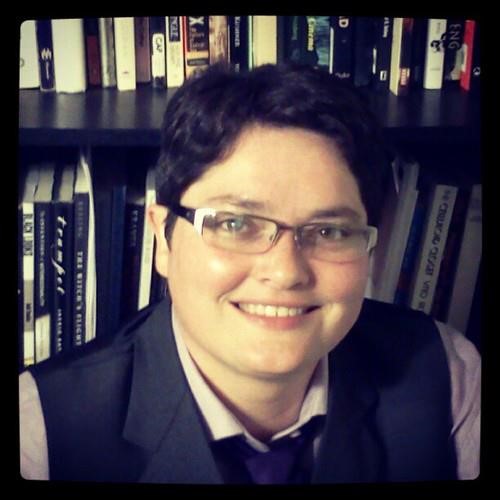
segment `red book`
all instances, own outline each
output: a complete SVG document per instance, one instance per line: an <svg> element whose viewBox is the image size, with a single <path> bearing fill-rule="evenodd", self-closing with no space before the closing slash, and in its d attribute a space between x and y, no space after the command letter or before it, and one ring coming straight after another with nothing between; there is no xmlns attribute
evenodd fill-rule
<svg viewBox="0 0 500 500"><path fill-rule="evenodd" d="M466 20L465 24L464 37L462 48L463 52L463 59L460 78L460 87L469 92L471 85L471 81L472 65L476 24L475 20Z"/></svg>
<svg viewBox="0 0 500 500"><path fill-rule="evenodd" d="M87 71L89 85L96 86L101 86L101 73L100 52L99 41L98 18L84 18L84 28L85 36Z"/></svg>

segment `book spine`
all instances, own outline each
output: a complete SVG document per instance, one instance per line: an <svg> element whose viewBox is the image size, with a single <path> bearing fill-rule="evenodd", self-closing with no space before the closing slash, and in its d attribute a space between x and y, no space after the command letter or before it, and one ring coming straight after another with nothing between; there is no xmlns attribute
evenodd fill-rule
<svg viewBox="0 0 500 500"><path fill-rule="evenodd" d="M166 35L165 16L154 16L150 18L151 56L151 69L152 83L153 87L162 89L166 88L167 84L166 51L165 35Z"/></svg>
<svg viewBox="0 0 500 500"><path fill-rule="evenodd" d="M253 16L252 23L253 21L253 67L255 67L266 64L277 64L277 16L268 15L262 16Z"/></svg>
<svg viewBox="0 0 500 500"><path fill-rule="evenodd" d="M40 88L40 69L38 61L38 53L35 21L31 20L26 20L21 24L20 31L20 40L19 61L20 65L19 74L19 89Z"/></svg>
<svg viewBox="0 0 500 500"><path fill-rule="evenodd" d="M414 18L393 18L393 36L391 48L391 58L390 81L389 87L392 93L398 96L404 96L408 94L410 85L411 63L412 41L413 24Z"/></svg>
<svg viewBox="0 0 500 500"><path fill-rule="evenodd" d="M458 18L451 18L447 20L447 28L445 40L445 50L443 76L443 87L459 87L462 56L462 48L465 24L465 20Z"/></svg>
<svg viewBox="0 0 500 500"><path fill-rule="evenodd" d="M420 253L410 300L410 307L429 314L431 310L442 257L446 241L458 188L454 186L437 184L433 191L433 195L429 215L426 221L424 232L424 238Z"/></svg>
<svg viewBox="0 0 500 500"><path fill-rule="evenodd" d="M474 44L476 23L474 20L466 20L465 25L463 44L463 60L461 68L460 81L460 87L467 91L471 90L470 89L472 68L472 64Z"/></svg>
<svg viewBox="0 0 500 500"><path fill-rule="evenodd" d="M150 32L149 27L149 17L134 17L135 48L136 56L136 79L138 83L147 83L151 82L151 49L149 41L149 36Z"/></svg>
<svg viewBox="0 0 500 500"><path fill-rule="evenodd" d="M331 48L330 39L330 16L307 16L308 36L308 51L311 57L310 63L314 66L329 70L331 57L330 52Z"/></svg>
<svg viewBox="0 0 500 500"><path fill-rule="evenodd" d="M72 261L73 249L72 241L73 219L73 208L71 203L59 201L54 204L54 225L53 248L52 262L54 270L55 289L54 290L54 316L53 335L51 341L52 352L51 355L56 355L66 351L70 350L72 342L72 299L73 295L72 278Z"/></svg>
<svg viewBox="0 0 500 500"><path fill-rule="evenodd" d="M411 64L410 77L410 84L414 89L423 88L425 63L427 43L427 37L429 18L414 18Z"/></svg>
<svg viewBox="0 0 500 500"><path fill-rule="evenodd" d="M51 293L53 289L51 268L50 261L50 249L52 229L52 207L51 202L36 202L35 205L35 316L35 358L37 363L50 357L51 313L52 306Z"/></svg>
<svg viewBox="0 0 500 500"><path fill-rule="evenodd" d="M101 68L100 59L99 36L98 18L94 17L84 18L84 30L85 36L86 58L88 82L90 86L101 87Z"/></svg>
<svg viewBox="0 0 500 500"><path fill-rule="evenodd" d="M114 17L114 24L115 59L116 69L116 73L117 87L119 91L136 90L135 53L135 43L134 24L133 17Z"/></svg>
<svg viewBox="0 0 500 500"><path fill-rule="evenodd" d="M166 19L166 46L167 68L167 87L170 88L178 87L182 85L185 79L184 68L184 41L183 28L184 24L181 16L168 16Z"/></svg>
<svg viewBox="0 0 500 500"><path fill-rule="evenodd" d="M209 66L209 29L208 16L184 16L185 50L184 49L185 59L185 77L188 78L201 72Z"/></svg>
<svg viewBox="0 0 500 500"><path fill-rule="evenodd" d="M353 82L356 87L367 87L371 85L373 76L375 38L375 19L371 17L362 16L354 18L354 59Z"/></svg>
<svg viewBox="0 0 500 500"><path fill-rule="evenodd" d="M85 51L85 41L83 19L52 19L52 34L54 54L54 63L56 91L62 93L74 93L85 92L87 88L87 73Z"/></svg>
<svg viewBox="0 0 500 500"><path fill-rule="evenodd" d="M36 28L38 52L38 56L40 71L40 90L46 92L55 91L54 61L53 56L52 29L50 19L36 21Z"/></svg>
<svg viewBox="0 0 500 500"><path fill-rule="evenodd" d="M209 16L209 60L211 65L219 62L228 63L229 61L228 34L228 21L227 16Z"/></svg>
<svg viewBox="0 0 500 500"><path fill-rule="evenodd" d="M153 262L153 256L154 234L151 226L146 219L147 207L155 202L154 173L154 168L150 168L147 173L145 187L145 217L143 223L143 234L141 256L141 263L140 276L139 293L137 309L139 310L150 304L150 293Z"/></svg>
<svg viewBox="0 0 500 500"><path fill-rule="evenodd" d="M116 70L115 59L114 36L114 31L113 18L109 17L101 17L99 20L99 43L100 47L101 69L102 74L101 76L102 86L105 88L116 87Z"/></svg>
<svg viewBox="0 0 500 500"><path fill-rule="evenodd" d="M374 58L375 62L374 67L374 89L378 91L388 90L389 86L390 67L391 59L392 29L392 17L378 17L376 23L375 32L375 54Z"/></svg>
<svg viewBox="0 0 500 500"><path fill-rule="evenodd" d="M74 253L73 278L74 282L73 315L74 320L73 325L72 346L76 347L85 343L86 333L86 295L88 248L87 244L89 236L89 194L80 192L74 194Z"/></svg>
<svg viewBox="0 0 500 500"><path fill-rule="evenodd" d="M354 66L353 61L353 18L349 16L332 16L331 21L331 25L333 29L332 72L336 78L348 81L353 81L353 70Z"/></svg>
<svg viewBox="0 0 500 500"><path fill-rule="evenodd" d="M426 46L424 70L423 81L423 87L426 89L442 89L444 62L445 45L446 29L446 19L433 19L428 19L428 25Z"/></svg>
<svg viewBox="0 0 500 500"><path fill-rule="evenodd" d="M35 293L35 285L34 281L35 275L34 248L35 244L34 231L34 207L33 202L23 202L22 207L22 224L23 246L23 314L23 361L24 367L31 365L35 363L35 324L34 320L35 308L35 303L34 299Z"/></svg>
<svg viewBox="0 0 500 500"><path fill-rule="evenodd" d="M482 252L482 189L481 185L473 185L471 193L460 248L457 265L454 278L449 307L446 321L452 326L462 332L466 331L474 293L474 288L477 281Z"/></svg>

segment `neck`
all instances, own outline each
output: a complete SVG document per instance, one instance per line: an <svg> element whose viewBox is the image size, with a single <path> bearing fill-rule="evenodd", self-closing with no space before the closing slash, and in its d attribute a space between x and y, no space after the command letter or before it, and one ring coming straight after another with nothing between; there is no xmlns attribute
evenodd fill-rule
<svg viewBox="0 0 500 500"><path fill-rule="evenodd" d="M205 380L218 397L254 437L262 441L267 441L273 435L292 425L298 420L305 395L314 370L315 366L303 370L299 373L271 379L267 378L257 379L243 376L223 374L219 376L197 364ZM206 375L211 372L211 376Z"/></svg>

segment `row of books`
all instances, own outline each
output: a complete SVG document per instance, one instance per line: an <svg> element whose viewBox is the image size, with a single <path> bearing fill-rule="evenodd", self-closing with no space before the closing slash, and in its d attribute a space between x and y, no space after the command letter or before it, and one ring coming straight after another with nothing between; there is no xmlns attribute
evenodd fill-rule
<svg viewBox="0 0 500 500"><path fill-rule="evenodd" d="M466 334L478 281L482 254L482 184L443 182L421 166L417 160L405 160L400 157L394 162L392 188L387 196L379 228L380 239L372 257L372 282L368 295L379 300L407 306L424 312Z"/></svg>
<svg viewBox="0 0 500 500"><path fill-rule="evenodd" d="M31 161L23 167L24 174L20 191L18 244L19 249L18 285L20 363L21 368L75 348L99 336L115 331L127 318L164 294L163 282L153 269L153 255L154 241L152 230L146 223L145 206L155 201L154 168L130 175L127 167L123 156L117 161L118 154L98 155L92 160L89 154L81 152L78 158L59 161Z"/></svg>
<svg viewBox="0 0 500 500"><path fill-rule="evenodd" d="M411 88L439 89L457 85L468 91L479 86L480 69L479 48L479 24L476 20L460 18L439 19L405 17L293 16L155 16L151 17L123 17L28 20L21 25L20 88L38 88L43 91L84 92L89 87L116 87L120 90L135 90L138 84L148 84L160 88L174 88L180 86L185 79L214 63L222 61L233 66L238 70L263 64L289 61L323 67L338 78L352 81L357 86L390 91L396 95L406 95Z"/></svg>

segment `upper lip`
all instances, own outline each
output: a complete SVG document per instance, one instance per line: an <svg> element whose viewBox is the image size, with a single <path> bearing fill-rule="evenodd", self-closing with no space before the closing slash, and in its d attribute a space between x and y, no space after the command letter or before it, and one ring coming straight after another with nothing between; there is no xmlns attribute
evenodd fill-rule
<svg viewBox="0 0 500 500"><path fill-rule="evenodd" d="M240 301L232 301L233 304L260 304L268 306L277 307L281 307L303 309L309 309L315 307L319 307L319 304L309 303L302 303L282 302L259 300L242 300Z"/></svg>

